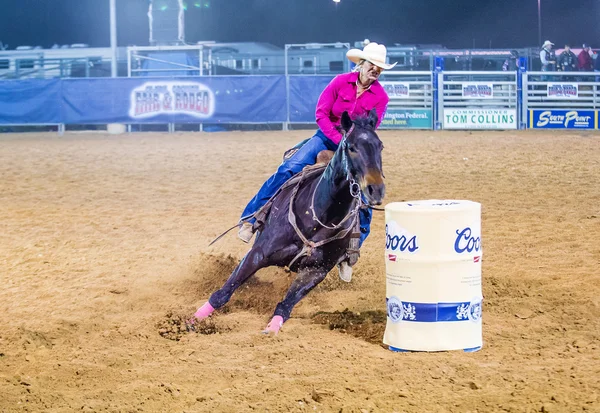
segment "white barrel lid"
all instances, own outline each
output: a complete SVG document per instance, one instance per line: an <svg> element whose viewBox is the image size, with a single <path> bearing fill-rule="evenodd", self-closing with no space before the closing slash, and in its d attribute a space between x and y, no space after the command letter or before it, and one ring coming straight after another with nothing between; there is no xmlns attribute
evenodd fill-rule
<svg viewBox="0 0 600 413"><path fill-rule="evenodd" d="M386 204L385 209L389 211L408 212L416 212L420 213L427 212L438 212L441 210L452 210L456 211L461 210L471 210L480 208L480 204L476 202L467 200L421 200L398 202L393 202Z"/></svg>

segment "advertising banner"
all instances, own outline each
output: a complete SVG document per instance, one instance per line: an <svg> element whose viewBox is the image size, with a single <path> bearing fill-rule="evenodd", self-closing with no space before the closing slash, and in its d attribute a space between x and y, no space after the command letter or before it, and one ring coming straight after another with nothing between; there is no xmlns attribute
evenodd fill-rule
<svg viewBox="0 0 600 413"><path fill-rule="evenodd" d="M397 99L404 99L409 98L410 92L410 84L402 82L391 81L387 82L381 82L381 84L384 88L390 99L390 100Z"/></svg>
<svg viewBox="0 0 600 413"><path fill-rule="evenodd" d="M488 99L493 99L493 84L489 83L475 82L464 82L462 85L462 94L463 98Z"/></svg>
<svg viewBox="0 0 600 413"><path fill-rule="evenodd" d="M231 77L180 78L150 79L139 78L97 79L79 79L63 80L62 94L63 108L63 123L70 124L139 123L197 123L206 122L215 123L283 122L286 118L286 104L285 81L283 76L237 76Z"/></svg>
<svg viewBox="0 0 600 413"><path fill-rule="evenodd" d="M493 129L498 130L513 129L517 129L517 113L516 109L444 109L443 118L443 129Z"/></svg>
<svg viewBox="0 0 600 413"><path fill-rule="evenodd" d="M380 125L380 129L432 129L432 109L397 109L388 107L385 116Z"/></svg>
<svg viewBox="0 0 600 413"><path fill-rule="evenodd" d="M529 110L529 128L540 129L598 129L598 112L593 110Z"/></svg>
<svg viewBox="0 0 600 413"><path fill-rule="evenodd" d="M554 83L549 83L547 86L547 92L548 98L553 99L578 99L578 84Z"/></svg>

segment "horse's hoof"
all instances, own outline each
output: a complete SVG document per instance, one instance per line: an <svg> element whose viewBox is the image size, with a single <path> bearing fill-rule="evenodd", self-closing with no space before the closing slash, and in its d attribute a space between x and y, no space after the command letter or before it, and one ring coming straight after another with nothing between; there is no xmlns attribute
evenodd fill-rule
<svg viewBox="0 0 600 413"><path fill-rule="evenodd" d="M267 326L265 330L262 331L263 334L272 334L277 335L283 324L283 317L279 316L274 316Z"/></svg>
<svg viewBox="0 0 600 413"><path fill-rule="evenodd" d="M342 261L338 266L339 276L340 279L345 282L351 282L352 278L353 270L351 266L346 261Z"/></svg>
<svg viewBox="0 0 600 413"><path fill-rule="evenodd" d="M195 312L194 317L199 321L209 317L214 311L215 310L209 302L208 301Z"/></svg>

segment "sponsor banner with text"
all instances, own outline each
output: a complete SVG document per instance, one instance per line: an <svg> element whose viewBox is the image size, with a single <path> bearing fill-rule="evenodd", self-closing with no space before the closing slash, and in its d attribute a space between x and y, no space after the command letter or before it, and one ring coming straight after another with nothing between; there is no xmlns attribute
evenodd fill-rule
<svg viewBox="0 0 600 413"><path fill-rule="evenodd" d="M432 109L399 109L389 108L386 112L385 116L380 125L380 129L432 129Z"/></svg>
<svg viewBox="0 0 600 413"><path fill-rule="evenodd" d="M529 128L540 129L598 129L598 111L590 110L529 110Z"/></svg>
<svg viewBox="0 0 600 413"><path fill-rule="evenodd" d="M443 118L443 129L493 129L498 130L513 129L517 129L517 113L516 109L444 109Z"/></svg>
<svg viewBox="0 0 600 413"><path fill-rule="evenodd" d="M404 99L409 98L410 92L410 86L408 83L392 81L386 82L381 82L381 84L384 88L390 99L390 100L397 99Z"/></svg>
<svg viewBox="0 0 600 413"><path fill-rule="evenodd" d="M578 84L556 83L549 83L547 86L547 94L549 99L578 99Z"/></svg>
<svg viewBox="0 0 600 413"><path fill-rule="evenodd" d="M493 99L493 84L489 83L475 82L464 82L462 85L462 94L463 98L488 99Z"/></svg>

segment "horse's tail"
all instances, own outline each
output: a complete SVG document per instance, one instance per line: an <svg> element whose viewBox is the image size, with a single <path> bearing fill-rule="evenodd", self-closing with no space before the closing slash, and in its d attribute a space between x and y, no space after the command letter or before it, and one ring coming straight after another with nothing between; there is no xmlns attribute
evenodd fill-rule
<svg viewBox="0 0 600 413"><path fill-rule="evenodd" d="M240 227L242 224L243 226L243 221L228 229L223 233L213 240L209 245L210 246L219 240L228 233L235 228Z"/></svg>

